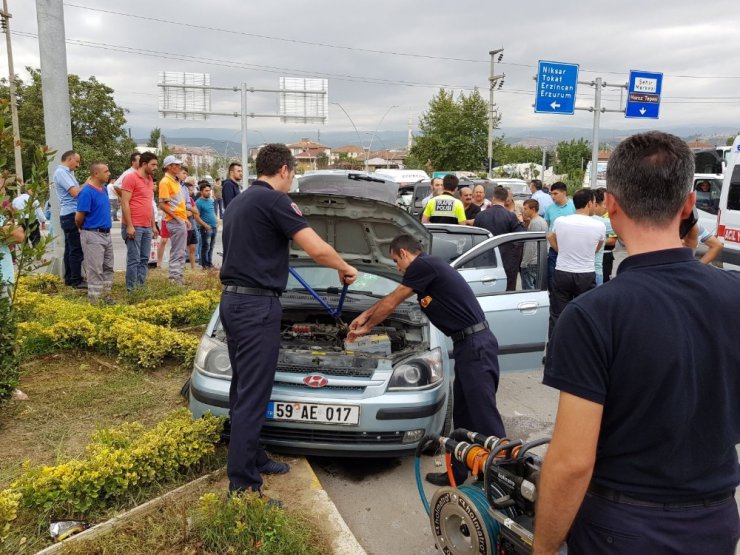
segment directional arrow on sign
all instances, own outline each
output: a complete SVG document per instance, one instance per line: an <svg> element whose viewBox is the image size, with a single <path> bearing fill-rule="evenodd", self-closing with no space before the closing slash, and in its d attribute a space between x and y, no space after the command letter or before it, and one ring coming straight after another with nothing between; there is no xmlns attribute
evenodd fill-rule
<svg viewBox="0 0 740 555"><path fill-rule="evenodd" d="M639 110L639 111L641 115L644 115L645 114L647 110L644 107Z"/></svg>
<svg viewBox="0 0 740 555"><path fill-rule="evenodd" d="M559 109L561 105L559 104L555 101L553 101L550 105L553 110Z"/></svg>

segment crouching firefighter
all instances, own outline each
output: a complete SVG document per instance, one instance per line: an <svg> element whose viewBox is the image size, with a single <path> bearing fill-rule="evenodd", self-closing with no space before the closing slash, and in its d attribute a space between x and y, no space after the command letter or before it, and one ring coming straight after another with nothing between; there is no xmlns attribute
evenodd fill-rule
<svg viewBox="0 0 740 555"><path fill-rule="evenodd" d="M348 341L352 341L366 334L392 314L398 305L416 292L422 310L435 326L452 339L454 345L455 373L453 392L453 419L456 427L475 430L487 436L505 437L504 425L496 405L496 393L499 379L498 344L488 325L481 307L471 288L460 274L441 259L423 252L418 241L405 233L394 238L390 245L390 254L403 277L401 285L352 321L349 327ZM458 461L453 461L453 475L457 484L463 483L469 474L466 467ZM446 472L426 474L427 481L438 486L450 485Z"/></svg>

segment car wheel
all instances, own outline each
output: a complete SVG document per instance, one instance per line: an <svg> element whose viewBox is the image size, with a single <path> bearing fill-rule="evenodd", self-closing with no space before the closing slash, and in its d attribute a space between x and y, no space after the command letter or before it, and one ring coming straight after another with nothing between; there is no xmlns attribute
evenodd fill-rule
<svg viewBox="0 0 740 555"><path fill-rule="evenodd" d="M180 395L186 400L189 400L189 395L191 379L189 377L182 387L180 391Z"/></svg>

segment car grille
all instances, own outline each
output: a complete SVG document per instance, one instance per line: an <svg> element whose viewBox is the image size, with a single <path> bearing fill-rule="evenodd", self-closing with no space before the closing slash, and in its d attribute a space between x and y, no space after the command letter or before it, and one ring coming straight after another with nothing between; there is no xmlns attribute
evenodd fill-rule
<svg viewBox="0 0 740 555"><path fill-rule="evenodd" d="M320 388L323 391L344 391L361 393L365 391L365 386L341 386L327 385ZM315 390L319 388L312 388L302 383L296 383L280 381L275 381L274 385L291 389L304 390Z"/></svg>
<svg viewBox="0 0 740 555"><path fill-rule="evenodd" d="M318 430L263 426L261 436L264 440L300 442L312 442L330 444L380 445L402 444L403 432L370 432Z"/></svg>
<svg viewBox="0 0 740 555"><path fill-rule="evenodd" d="M311 374L319 374L327 376L356 377L371 378L376 368L336 367L314 366L292 365L279 365L277 369L278 372L294 373L310 375Z"/></svg>

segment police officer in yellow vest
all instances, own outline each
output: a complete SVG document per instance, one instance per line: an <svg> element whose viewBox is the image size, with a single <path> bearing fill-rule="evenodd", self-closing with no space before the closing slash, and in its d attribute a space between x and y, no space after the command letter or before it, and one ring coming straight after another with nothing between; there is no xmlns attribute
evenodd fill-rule
<svg viewBox="0 0 740 555"><path fill-rule="evenodd" d="M427 203L423 212L422 223L465 224L466 218L463 202L453 196L460 180L453 175L446 175L443 179L443 193L433 198Z"/></svg>

